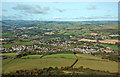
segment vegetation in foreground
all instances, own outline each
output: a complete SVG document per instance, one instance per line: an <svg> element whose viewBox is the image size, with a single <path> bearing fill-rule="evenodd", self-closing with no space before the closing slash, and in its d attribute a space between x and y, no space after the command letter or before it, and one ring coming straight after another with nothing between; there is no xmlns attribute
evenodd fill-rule
<svg viewBox="0 0 120 77"><path fill-rule="evenodd" d="M24 76L28 75L29 77L29 75L38 76L38 77L42 75L54 76L63 75L114 75L118 76L120 74L118 73L111 73L107 71L94 70L89 68L85 68L82 66L78 67L80 68L76 68L64 67L59 68L57 67L54 68L52 67L40 69L34 68L36 69L30 70L17 70L17 71L4 74L3 73L3 77L6 76L12 76L10 77L15 76L17 75L18 76L24 75Z"/></svg>

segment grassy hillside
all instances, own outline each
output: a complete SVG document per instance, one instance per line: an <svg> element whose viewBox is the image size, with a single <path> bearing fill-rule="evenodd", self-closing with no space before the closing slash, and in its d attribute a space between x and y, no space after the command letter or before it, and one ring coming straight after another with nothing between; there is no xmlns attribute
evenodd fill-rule
<svg viewBox="0 0 120 77"><path fill-rule="evenodd" d="M15 53L3 53L5 54L0 54L0 55L8 57L12 57L12 58L17 56L19 54Z"/></svg>
<svg viewBox="0 0 120 77"><path fill-rule="evenodd" d="M41 60L40 58L36 59L37 58L31 59L32 58L31 57L35 57L34 55L30 56L32 55L28 56L30 57L29 59L4 59L2 63L3 63L3 73L14 72L14 71L22 69L31 70L35 68L41 68L39 69L43 68L52 67L57 67L68 66L72 65L75 60L75 57L73 57L74 55L70 57L69 56L73 54L57 54L55 55L48 55L44 57ZM77 67L84 66L84 67L98 70L103 70L113 72L118 72L118 63L113 61L105 60L104 60L99 57L91 56L92 55L77 54L77 55L79 59L79 60L75 66L73 67ZM42 55L38 55L36 57L40 56Z"/></svg>
<svg viewBox="0 0 120 77"><path fill-rule="evenodd" d="M45 58L52 58L50 57L55 58L71 58L75 59L76 57L72 54L55 54L53 55L49 55L42 57Z"/></svg>
<svg viewBox="0 0 120 77"><path fill-rule="evenodd" d="M42 55L30 55L22 57L24 59L37 59L35 58L39 59Z"/></svg>

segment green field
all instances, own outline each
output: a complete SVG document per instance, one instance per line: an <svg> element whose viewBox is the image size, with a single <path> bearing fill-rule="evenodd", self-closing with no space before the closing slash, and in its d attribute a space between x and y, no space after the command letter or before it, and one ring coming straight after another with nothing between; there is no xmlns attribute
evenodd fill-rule
<svg viewBox="0 0 120 77"><path fill-rule="evenodd" d="M16 37L16 35L7 33L5 33L1 35L3 36L1 37Z"/></svg>
<svg viewBox="0 0 120 77"><path fill-rule="evenodd" d="M31 41L31 39L22 39L22 41Z"/></svg>
<svg viewBox="0 0 120 77"><path fill-rule="evenodd" d="M0 55L8 57L15 57L19 54L15 53L2 53L4 54L0 54Z"/></svg>
<svg viewBox="0 0 120 77"><path fill-rule="evenodd" d="M17 41L12 44L16 45L33 45L33 42L23 42Z"/></svg>
<svg viewBox="0 0 120 77"><path fill-rule="evenodd" d="M117 46L113 45L103 45L101 46L108 47L109 47L116 51L118 51L118 46L116 45Z"/></svg>
<svg viewBox="0 0 120 77"><path fill-rule="evenodd" d="M26 56L24 57L29 57L29 59L25 58L27 59L20 58L18 59L5 59L2 61L3 67L2 65L3 69L3 73L13 72L17 70L24 69L32 70L32 69L36 68L41 69L39 68L52 67L57 67L68 66L72 65L75 60L76 60L73 54L57 54L53 55L48 55L42 58L43 59L38 58L42 55L32 55ZM85 68L89 68L99 70L103 70L113 72L118 72L118 63L113 61L105 60L101 59L101 57L96 57L91 55L83 54L77 54L77 55L79 59L79 60L75 66L73 67L77 67L84 66ZM35 59L32 59L33 58Z"/></svg>
<svg viewBox="0 0 120 77"><path fill-rule="evenodd" d="M75 59L76 57L72 54L55 54L51 55L47 55L42 58L52 58L50 57L55 58L71 58Z"/></svg>
<svg viewBox="0 0 120 77"><path fill-rule="evenodd" d="M25 42L15 41L14 43L10 43L8 44L2 45L2 47L9 48L10 48L16 45L33 45L33 42Z"/></svg>
<svg viewBox="0 0 120 77"><path fill-rule="evenodd" d="M30 55L22 57L24 59L38 59L43 55Z"/></svg>

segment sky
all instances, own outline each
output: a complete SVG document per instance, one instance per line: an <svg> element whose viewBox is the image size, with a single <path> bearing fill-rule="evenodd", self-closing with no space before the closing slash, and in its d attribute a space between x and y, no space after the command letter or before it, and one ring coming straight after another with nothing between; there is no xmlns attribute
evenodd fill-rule
<svg viewBox="0 0 120 77"><path fill-rule="evenodd" d="M3 2L119 2L119 0L0 0Z"/></svg>
<svg viewBox="0 0 120 77"><path fill-rule="evenodd" d="M118 2L3 2L2 5L2 19L5 20L32 20L49 21L93 21L110 20L118 20Z"/></svg>

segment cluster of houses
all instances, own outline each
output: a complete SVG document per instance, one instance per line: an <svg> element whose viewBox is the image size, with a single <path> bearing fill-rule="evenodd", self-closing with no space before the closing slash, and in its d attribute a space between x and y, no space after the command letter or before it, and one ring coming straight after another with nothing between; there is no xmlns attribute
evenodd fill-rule
<svg viewBox="0 0 120 77"><path fill-rule="evenodd" d="M40 44L45 44L55 46L62 47L69 50L74 51L79 51L83 53L87 53L87 54L91 53L104 52L108 53L115 52L112 50L113 49L109 47L103 48L94 47L93 45L93 47L89 46L83 46L80 48L81 47L70 48L72 44L73 44L77 43L73 41L65 41L60 43L60 40L57 40L57 42L52 41L52 42L49 43L49 42L46 43L42 41L43 42L40 42L36 41Z"/></svg>
<svg viewBox="0 0 120 77"><path fill-rule="evenodd" d="M102 48L95 50L97 49L94 49L90 48L92 49L87 49L75 48L69 48L69 50L73 51L77 51L88 54L94 53L103 52L110 53L115 51L109 50L111 49L106 49Z"/></svg>
<svg viewBox="0 0 120 77"><path fill-rule="evenodd" d="M12 51L16 51L16 53L20 53L24 51L26 52L27 51L33 52L31 51L36 52L56 52L60 51L60 49L54 48L55 49L51 48L42 47L35 45L26 46L22 45L16 45L10 48L6 48L0 47L0 50L3 51L7 52Z"/></svg>
<svg viewBox="0 0 120 77"><path fill-rule="evenodd" d="M59 47L63 47L61 48L73 51L79 51L80 52L89 54L92 53L104 52L109 53L113 52L111 48L109 47L103 48L99 48L95 49L97 48L93 49L95 48L88 46L82 46L82 48L78 47L70 47L72 46L77 43L74 41L70 41L68 40L64 41L60 39L55 39L57 40L51 40L47 41L43 40L33 40L29 42L34 42L35 44L33 45L26 46L22 45L16 45L10 48L6 48L0 47L0 50L3 51L9 52L10 51L17 51L17 53L27 50L28 51L34 51L35 49L35 52L55 52L62 51L62 49L53 48L41 47L37 45L36 44L37 43L38 44L49 45ZM98 42L95 40L82 39L80 41L79 39L79 43L81 41L87 41ZM23 35L21 36L23 37L27 37L29 36L25 34ZM0 39L1 40L5 40L9 38L4 38ZM95 35L95 36L98 34L93 33L90 35ZM45 33L48 34L54 34L50 32L47 32L49 33ZM1 42L0 44L4 43L7 44L5 42ZM115 40L113 40L113 42L118 42ZM110 36L115 37L113 35ZM40 36L35 36L38 37ZM109 41L108 39L107 41Z"/></svg>
<svg viewBox="0 0 120 77"><path fill-rule="evenodd" d="M32 27L25 27L15 28L18 29L22 29L20 30L29 29L34 29L39 27L34 26Z"/></svg>

